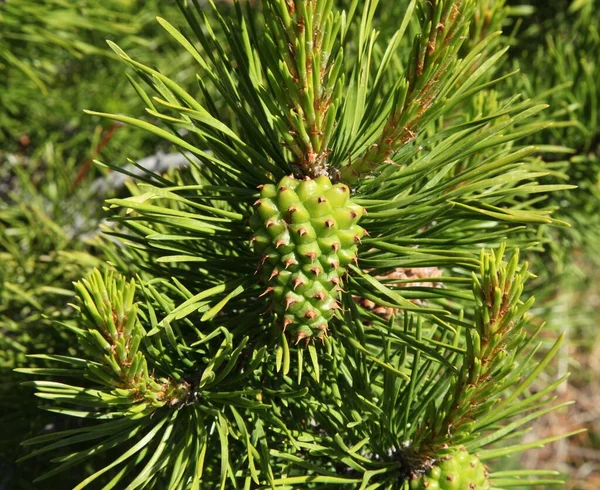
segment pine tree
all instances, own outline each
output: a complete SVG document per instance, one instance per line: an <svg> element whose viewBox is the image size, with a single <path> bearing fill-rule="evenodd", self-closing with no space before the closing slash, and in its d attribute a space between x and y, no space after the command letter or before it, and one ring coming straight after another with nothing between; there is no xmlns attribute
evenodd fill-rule
<svg viewBox="0 0 600 490"><path fill-rule="evenodd" d="M109 199L106 207L113 221L102 249L109 262L77 283L74 320L60 324L79 347L77 355L37 354L35 358L54 363L54 367L24 368L20 372L46 377L30 382L51 412L87 420L79 427L26 440L33 450L26 458L51 458L57 465L37 481L85 464L92 469L75 488L99 483L105 488L428 488L439 481L439 488L501 488L556 484L556 471L493 471L494 459L550 443L550 439L522 445L518 440L532 421L557 408L551 395L562 379L534 393L528 389L556 354L561 338L541 358L530 311L533 301L523 290L531 274L518 249L534 249L540 225L561 225L541 201L570 185L538 183L548 170L534 148L519 143L546 125L540 114L546 106L496 91L507 76L499 71L506 41L478 26L481 3L470 0L409 1L402 4L400 22L388 40L376 34L378 0L350 1L344 11L331 0L264 0L262 8L235 1L233 15L225 16L211 1L211 21L198 1L179 3L188 24L185 34L163 19L158 21L198 66L198 91L189 93L172 78L135 59L111 42L114 52L137 73L130 80L151 118L91 112L145 131L173 143L189 159L188 167L162 175L148 171L131 186L131 196Z"/></svg>

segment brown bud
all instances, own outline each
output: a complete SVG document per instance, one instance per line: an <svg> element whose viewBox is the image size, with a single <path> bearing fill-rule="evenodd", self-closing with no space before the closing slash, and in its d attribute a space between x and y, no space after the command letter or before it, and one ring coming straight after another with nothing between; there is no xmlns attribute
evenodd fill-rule
<svg viewBox="0 0 600 490"><path fill-rule="evenodd" d="M310 310L306 312L305 317L311 320L312 320L318 316L318 315L314 310Z"/></svg>
<svg viewBox="0 0 600 490"><path fill-rule="evenodd" d="M290 206L288 209L288 213L291 214L292 214L297 211L297 207L293 206Z"/></svg>
<svg viewBox="0 0 600 490"><path fill-rule="evenodd" d="M327 228L331 228L335 226L335 221L330 219L325 221L325 224Z"/></svg>
<svg viewBox="0 0 600 490"><path fill-rule="evenodd" d="M283 240L280 239L279 241L278 239L275 245L276 248L287 245L287 243Z"/></svg>
<svg viewBox="0 0 600 490"><path fill-rule="evenodd" d="M279 191L283 192L289 189L287 187L282 185L281 187L280 185Z"/></svg>
<svg viewBox="0 0 600 490"><path fill-rule="evenodd" d="M291 318L287 317L285 317L283 323L282 328L284 332L286 331L287 327L291 324L293 324L293 320Z"/></svg>
<svg viewBox="0 0 600 490"><path fill-rule="evenodd" d="M320 275L322 271L320 267L314 267L310 269L312 273L316 276Z"/></svg>
<svg viewBox="0 0 600 490"><path fill-rule="evenodd" d="M312 264L315 260L317 256L318 255L314 252L310 252L310 253L305 254L305 257L309 258L311 261Z"/></svg>
<svg viewBox="0 0 600 490"><path fill-rule="evenodd" d="M327 201L325 197L320 196L318 199L318 202L321 203L326 203Z"/></svg>
<svg viewBox="0 0 600 490"><path fill-rule="evenodd" d="M268 228L269 228L275 225L275 221L271 219L269 219L266 223L265 225L267 229Z"/></svg>
<svg viewBox="0 0 600 490"><path fill-rule="evenodd" d="M253 203L253 206L257 207L261 205L263 200L259 199L257 200Z"/></svg>
<svg viewBox="0 0 600 490"><path fill-rule="evenodd" d="M285 310L286 312L289 308L289 307L294 305L295 303L296 305L296 300L292 299L294 298L287 297L286 300L286 305Z"/></svg>
<svg viewBox="0 0 600 490"><path fill-rule="evenodd" d="M301 340L305 340L306 344L308 344L310 340L309 336L310 335L304 332L299 332L295 343L297 345Z"/></svg>
<svg viewBox="0 0 600 490"><path fill-rule="evenodd" d="M271 274L269 278L269 280L273 280L272 279L280 274L280 271L278 269L274 269Z"/></svg>
<svg viewBox="0 0 600 490"><path fill-rule="evenodd" d="M294 260L292 259L288 259L284 262L286 271L290 266L295 265L298 263Z"/></svg>
<svg viewBox="0 0 600 490"><path fill-rule="evenodd" d="M258 297L262 297L268 294L274 290L274 288L272 287L267 287L267 289Z"/></svg>
<svg viewBox="0 0 600 490"><path fill-rule="evenodd" d="M299 236L301 236L301 237L307 234L309 232L304 228L300 228L298 231Z"/></svg>
<svg viewBox="0 0 600 490"><path fill-rule="evenodd" d="M315 299L317 299L321 301L324 301L325 297L326 299L326 294L322 291L321 291L317 293L312 297Z"/></svg>
<svg viewBox="0 0 600 490"><path fill-rule="evenodd" d="M302 279L298 277L294 279L293 284L293 289L294 291L299 287L305 284L305 281Z"/></svg>

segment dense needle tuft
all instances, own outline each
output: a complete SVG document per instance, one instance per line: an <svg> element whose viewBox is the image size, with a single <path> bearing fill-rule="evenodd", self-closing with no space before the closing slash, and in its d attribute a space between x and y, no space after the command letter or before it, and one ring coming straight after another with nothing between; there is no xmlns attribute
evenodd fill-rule
<svg viewBox="0 0 600 490"><path fill-rule="evenodd" d="M340 308L338 300L341 289L342 278L349 263L357 260L357 246L366 231L357 224L366 211L351 200L349 188L343 184L332 184L329 178L323 176L315 179L298 180L291 176L283 178L277 185L262 185L260 198L255 202L255 212L251 219L251 226L254 232L252 243L259 260L259 270L266 287L265 292L273 294L272 299L273 308L283 329L290 334L296 343L303 341L307 344L315 338L323 340L329 330L329 323L336 309Z"/></svg>

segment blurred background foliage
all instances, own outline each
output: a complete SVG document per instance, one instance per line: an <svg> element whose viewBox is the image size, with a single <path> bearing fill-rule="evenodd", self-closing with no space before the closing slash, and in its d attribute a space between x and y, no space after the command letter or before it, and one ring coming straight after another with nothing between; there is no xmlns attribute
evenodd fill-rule
<svg viewBox="0 0 600 490"><path fill-rule="evenodd" d="M25 365L26 353L75 354L77 348L53 327L56 321L67 321L71 312L72 283L101 261L101 253L94 242L102 212L102 199L118 192L123 186L104 184L108 171L101 171L91 162L101 154L109 161L126 164L126 157L139 159L163 154L169 147L157 138L119 126L94 120L83 113L85 108L102 108L116 112L137 113L142 107L119 62L106 45L106 39L114 40L141 59L154 64L193 92L195 73L187 68L189 58L174 47L168 36L154 19L159 15L178 21L181 12L171 2L131 0L84 1L50 0L11 0L0 2L0 378L0 422L4 428L0 437L0 489L35 488L31 483L39 461L15 466L14 460L23 454L19 448L20 441L32 435L61 428L53 416L37 409L29 388L22 387L23 376L11 371ZM78 480L75 476L65 476L64 487Z"/></svg>
<svg viewBox="0 0 600 490"><path fill-rule="evenodd" d="M128 190L110 176L111 170L93 165L94 158L127 166L127 158L151 162L166 160L171 146L150 134L84 115L84 108L124 114L140 114L143 106L126 76L126 65L117 61L104 42L112 39L136 59L170 76L192 94L197 90L196 72L185 51L179 50L154 18L161 15L175 25L182 24L181 13L167 0L0 0L0 379L0 489L28 489L36 462L13 465L19 442L29 436L58 428L52 414L38 410L30 388L20 386L24 378L11 370L24 365L26 354L35 352L75 354L77 349L53 329L54 321L69 321L72 283L105 258L118 260L118 254L99 243L97 229L102 217L102 200ZM481 106L471 108L475 114L499 99L518 94L550 104L550 109L538 117L550 127L522 144L536 144L552 171L546 178L549 183L572 183L579 188L561 192L552 197L557 217L572 224L571 228L544 228L538 239L542 255L530 255L538 278L529 285L538 299L535 314L556 329L569 333L553 377L573 371L570 381L562 386L561 397L577 400L578 404L545 420L531 440L585 425L589 432L527 457L539 459L526 462L532 468L548 467L569 473L568 488L586 490L600 488L600 338L597 327L600 312L600 138L598 63L600 59L600 0L481 0L478 20L472 28L469 43L476 44L484 32L503 31L503 39L512 45L503 70L520 70L480 100ZM383 37L391 35L405 2L385 2L378 14ZM79 477L66 475L63 483L66 487ZM231 7L223 0L223 10Z"/></svg>
<svg viewBox="0 0 600 490"><path fill-rule="evenodd" d="M553 197L558 216L571 224L570 228L544 230L545 252L532 267L538 276L533 285L538 299L538 315L556 330L566 330L570 341L565 343L556 374L573 373L569 381L561 389L563 398L577 400L577 404L561 414L555 414L534 430L535 436L555 434L561 430L583 425L589 428L589 432L572 440L558 443L553 449L530 455L529 466L558 467L561 471L572 470L571 479L565 488L591 489L600 487L600 404L600 394L597 388L600 384L600 337L597 326L600 319L600 182L600 134L598 66L600 62L600 2L596 0L557 0L550 2L527 2L522 0L511 3L532 5L536 8L522 20L517 41L510 52L513 64L521 69L521 75L511 80L512 90L550 104L549 117L556 122L545 131L532 137L530 142L539 145L543 156L553 172L546 180L568 182L577 185L576 189L557 193Z"/></svg>

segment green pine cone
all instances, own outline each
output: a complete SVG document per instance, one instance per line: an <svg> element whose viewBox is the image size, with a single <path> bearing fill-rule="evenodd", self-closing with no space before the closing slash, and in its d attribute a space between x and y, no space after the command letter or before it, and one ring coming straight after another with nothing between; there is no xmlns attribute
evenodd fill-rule
<svg viewBox="0 0 600 490"><path fill-rule="evenodd" d="M352 202L349 188L343 184L333 185L327 176L314 179L297 180L292 176L283 178L277 185L270 184L262 186L260 199L255 203L255 212L249 222L255 234L252 239L255 252L260 255L259 269L263 280L267 285L265 293L273 293L272 302L274 311L280 320L282 328L290 333L297 343L303 339L307 345L315 338L323 340L327 334L329 321L339 307L338 300L342 285L342 277L349 263L357 260L357 246L366 231L356 224L365 212L362 207Z"/></svg>
<svg viewBox="0 0 600 490"><path fill-rule="evenodd" d="M441 455L435 465L422 475L416 476L410 481L410 490L486 490L490 488L490 483L488 479L486 470L482 462L474 455L470 455L464 447L460 446L455 448L450 448Z"/></svg>

